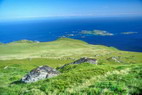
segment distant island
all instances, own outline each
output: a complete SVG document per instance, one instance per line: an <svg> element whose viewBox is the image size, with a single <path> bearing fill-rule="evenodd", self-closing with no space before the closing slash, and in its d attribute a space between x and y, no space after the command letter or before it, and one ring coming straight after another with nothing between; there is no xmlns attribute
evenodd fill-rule
<svg viewBox="0 0 142 95"><path fill-rule="evenodd" d="M84 34L89 34L93 35L106 36L113 36L115 34L111 33L107 32L108 31L98 30L89 31L87 30L83 30L79 33Z"/></svg>
<svg viewBox="0 0 142 95"><path fill-rule="evenodd" d="M120 34L127 34L125 35L131 34L135 34L139 32L123 32Z"/></svg>

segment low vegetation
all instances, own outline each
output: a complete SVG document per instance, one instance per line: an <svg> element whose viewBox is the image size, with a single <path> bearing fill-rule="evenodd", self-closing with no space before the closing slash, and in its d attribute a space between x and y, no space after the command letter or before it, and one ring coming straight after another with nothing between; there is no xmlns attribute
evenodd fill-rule
<svg viewBox="0 0 142 95"><path fill-rule="evenodd" d="M142 75L142 53L122 51L116 49L112 47L101 46L97 45L91 45L86 43L82 41L64 38L62 38L52 42L29 42L25 41L21 43L20 42L5 44L0 45L0 95L140 95L142 92L142 79L141 81ZM62 73L58 76L48 79L38 81L38 82L27 84L19 82L20 79L31 70L42 65L46 65L57 69ZM77 59L82 57L89 57L97 59L99 65L86 63L78 64L74 64L68 65L61 69L57 68L65 64L73 62Z"/></svg>

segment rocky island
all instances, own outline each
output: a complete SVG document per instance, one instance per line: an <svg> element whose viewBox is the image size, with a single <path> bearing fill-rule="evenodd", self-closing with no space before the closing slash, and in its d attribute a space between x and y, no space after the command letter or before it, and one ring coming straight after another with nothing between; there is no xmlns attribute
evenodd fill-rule
<svg viewBox="0 0 142 95"><path fill-rule="evenodd" d="M107 32L108 31L98 30L89 31L87 30L83 30L79 33L84 34L89 34L93 35L106 36L113 36L115 34L111 33Z"/></svg>
<svg viewBox="0 0 142 95"><path fill-rule="evenodd" d="M131 34L135 34L139 32L123 32L120 34L126 34L127 35Z"/></svg>

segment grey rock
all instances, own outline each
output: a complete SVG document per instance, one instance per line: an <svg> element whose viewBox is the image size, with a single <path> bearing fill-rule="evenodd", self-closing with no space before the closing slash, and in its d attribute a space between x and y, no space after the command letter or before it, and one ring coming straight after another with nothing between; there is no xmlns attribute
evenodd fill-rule
<svg viewBox="0 0 142 95"><path fill-rule="evenodd" d="M47 66L41 66L32 70L20 80L25 83L30 83L35 82L39 80L43 80L44 79L53 77L59 75L59 72L52 68Z"/></svg>
<svg viewBox="0 0 142 95"><path fill-rule="evenodd" d="M74 62L70 64L79 64L84 63L97 64L97 60L96 59L84 57L85 58L82 58L78 60L77 60Z"/></svg>
<svg viewBox="0 0 142 95"><path fill-rule="evenodd" d="M73 64L80 64L84 63L97 64L97 60L92 58L82 57L84 58L81 58L71 63L63 65L64 66L59 67L59 69L61 69L68 65Z"/></svg>

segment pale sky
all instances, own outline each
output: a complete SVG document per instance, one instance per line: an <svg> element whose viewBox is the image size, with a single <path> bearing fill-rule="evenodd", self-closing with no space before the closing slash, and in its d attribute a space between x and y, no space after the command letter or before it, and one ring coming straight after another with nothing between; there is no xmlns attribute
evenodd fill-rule
<svg viewBox="0 0 142 95"><path fill-rule="evenodd" d="M0 19L7 19L12 18L10 19L19 18L24 18L43 17L60 17L77 16L77 17L84 16L88 16L97 17L101 16L105 17L110 16L142 16L142 0L0 0Z"/></svg>

